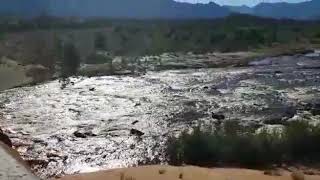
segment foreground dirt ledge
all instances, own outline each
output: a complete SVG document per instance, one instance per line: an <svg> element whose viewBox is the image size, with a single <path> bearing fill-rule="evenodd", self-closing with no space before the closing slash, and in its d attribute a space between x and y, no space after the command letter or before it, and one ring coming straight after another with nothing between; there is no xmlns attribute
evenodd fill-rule
<svg viewBox="0 0 320 180"><path fill-rule="evenodd" d="M182 179L187 180L301 180L292 178L292 173L288 172L281 172L281 175L275 176L265 175L263 171L243 169L234 169L218 168L212 169L202 168L190 166L184 167L162 166L145 166L141 167L122 169L117 169L83 174L66 176L59 179L62 180L178 180ZM320 176L309 176L305 175L303 180L320 180Z"/></svg>
<svg viewBox="0 0 320 180"><path fill-rule="evenodd" d="M4 143L0 142L0 179L3 180L36 180L40 179L33 175L25 163L20 157L20 156L17 152L6 145Z"/></svg>
<svg viewBox="0 0 320 180"><path fill-rule="evenodd" d="M144 166L132 168L118 169L109 170L96 172L65 176L58 180L178 180L182 179L187 180L320 180L320 176L312 176L304 175L298 172L291 173L286 171L280 172L272 175L268 175L263 171L245 169L227 168L213 168L215 169L202 168L191 166L182 167L164 166ZM0 179L7 180L15 179L28 180L37 180L38 178L32 174L28 167L17 152L1 142L0 143ZM293 174L297 175L298 178L292 178Z"/></svg>

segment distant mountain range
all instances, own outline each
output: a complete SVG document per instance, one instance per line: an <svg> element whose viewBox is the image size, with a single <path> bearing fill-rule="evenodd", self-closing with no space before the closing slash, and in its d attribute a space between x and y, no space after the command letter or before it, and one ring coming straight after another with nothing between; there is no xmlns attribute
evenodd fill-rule
<svg viewBox="0 0 320 180"><path fill-rule="evenodd" d="M179 2L172 0L0 0L0 15L16 15L26 17L31 17L38 16L43 14L47 15L65 17L65 16L88 17L130 18L144 19L153 18L180 19L201 18L215 18L227 16L233 12L245 14L249 14L259 16L277 18L306 19L320 18L320 0L315 0L299 3L262 3L252 8L245 6L220 6L212 2L205 4L194 4Z"/></svg>
<svg viewBox="0 0 320 180"><path fill-rule="evenodd" d="M302 19L300 20L307 19L319 19L320 15L320 0L310 0L312 1L308 1L299 3L288 3L284 2L276 3L261 3L256 6L252 8L245 6L224 6L227 8L231 11L245 14L249 14L259 16L275 18Z"/></svg>
<svg viewBox="0 0 320 180"><path fill-rule="evenodd" d="M66 16L89 17L100 17L123 18L213 18L222 17L228 15L230 11L226 7L222 7L214 3L202 4L194 4L178 2L171 0L0 0L0 13L8 15L17 15L30 17L45 14L55 16Z"/></svg>

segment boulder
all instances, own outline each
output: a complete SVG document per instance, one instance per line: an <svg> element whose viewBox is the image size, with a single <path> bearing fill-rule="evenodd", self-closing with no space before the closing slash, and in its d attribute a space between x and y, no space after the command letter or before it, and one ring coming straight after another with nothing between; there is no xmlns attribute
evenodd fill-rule
<svg viewBox="0 0 320 180"><path fill-rule="evenodd" d="M133 122L132 121L132 125L134 125L138 123L140 121L137 120Z"/></svg>
<svg viewBox="0 0 320 180"><path fill-rule="evenodd" d="M81 138L85 138L88 136L86 134L79 131L76 131L72 134L76 137Z"/></svg>
<svg viewBox="0 0 320 180"><path fill-rule="evenodd" d="M212 113L212 118L215 119L220 120L224 120L225 118L226 117L222 114L214 113Z"/></svg>
<svg viewBox="0 0 320 180"><path fill-rule="evenodd" d="M134 135L139 136L139 137L144 135L144 133L136 129L131 129L130 132L131 135Z"/></svg>
<svg viewBox="0 0 320 180"><path fill-rule="evenodd" d="M82 138L92 137L97 136L97 135L90 131L89 131L78 130L73 133L73 134L75 137Z"/></svg>

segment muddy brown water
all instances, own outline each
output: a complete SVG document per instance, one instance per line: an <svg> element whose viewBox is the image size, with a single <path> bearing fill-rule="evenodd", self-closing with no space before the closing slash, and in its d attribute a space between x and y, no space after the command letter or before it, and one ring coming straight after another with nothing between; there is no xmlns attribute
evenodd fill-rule
<svg viewBox="0 0 320 180"><path fill-rule="evenodd" d="M213 114L225 120L236 120L259 127L268 124L282 124L287 121L301 119L317 123L320 119L320 58L316 56L295 55L263 59L252 63L249 67L175 70L156 72L149 72L142 76L133 77L127 76L117 76L82 78L73 78L74 85L61 90L59 81L53 81L37 86L17 88L1 92L0 97L1 126L11 138L14 144L25 159L32 160L36 173L42 177L50 177L63 174L68 174L120 167L126 167L135 165L146 158L164 163L163 150L167 137L199 124L213 125L215 121Z"/></svg>

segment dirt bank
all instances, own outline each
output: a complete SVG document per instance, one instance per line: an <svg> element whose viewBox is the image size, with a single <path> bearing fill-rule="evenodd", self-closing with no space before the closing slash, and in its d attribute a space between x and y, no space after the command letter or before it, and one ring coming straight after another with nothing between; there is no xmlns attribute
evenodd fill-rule
<svg viewBox="0 0 320 180"><path fill-rule="evenodd" d="M18 64L17 62L4 58L0 59L0 91L3 90L11 88L18 85L30 83L32 80L31 78L26 76L26 70L23 66Z"/></svg>
<svg viewBox="0 0 320 180"><path fill-rule="evenodd" d="M164 180L168 179L173 180L177 180L181 179L188 180L249 180L292 180L292 176L290 172L281 172L276 176L265 175L263 171L252 170L244 169L224 169L226 168L209 169L189 166L187 167L158 166L147 166L143 167L123 169L119 169L106 171L102 171L94 173L81 174L77 175L69 176L65 176L59 180L106 180L104 179L113 180ZM305 176L305 180L319 180L320 176Z"/></svg>
<svg viewBox="0 0 320 180"><path fill-rule="evenodd" d="M30 170L17 152L1 142L0 143L0 179L3 180L36 180L40 178L38 178L32 174Z"/></svg>

